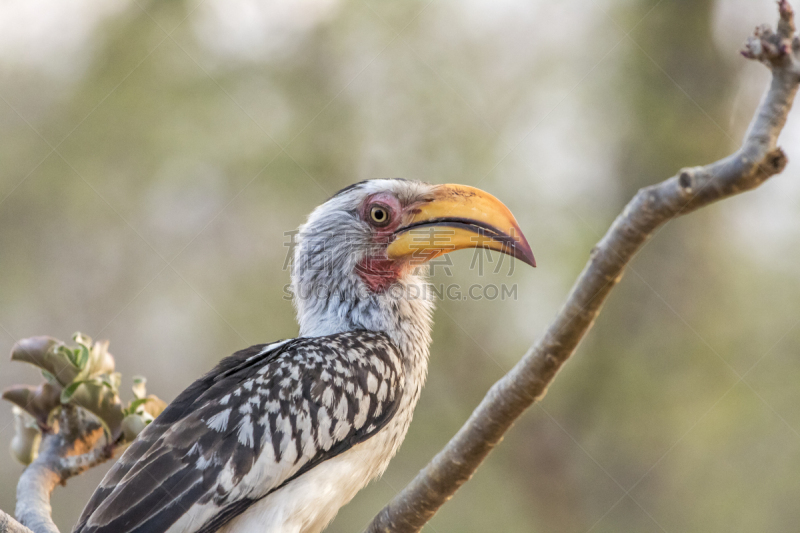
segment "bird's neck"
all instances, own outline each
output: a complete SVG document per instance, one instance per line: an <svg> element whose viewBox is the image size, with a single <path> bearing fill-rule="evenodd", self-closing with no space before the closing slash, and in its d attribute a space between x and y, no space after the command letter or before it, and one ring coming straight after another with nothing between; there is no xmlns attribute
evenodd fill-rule
<svg viewBox="0 0 800 533"><path fill-rule="evenodd" d="M434 303L433 293L423 275L408 274L383 291L370 290L358 276L337 280L334 284L317 285L316 280L325 279L321 276L298 276L293 280L294 300L297 311L301 336L320 336L361 329L386 333L402 352L406 360L407 369L423 379L427 368Z"/></svg>

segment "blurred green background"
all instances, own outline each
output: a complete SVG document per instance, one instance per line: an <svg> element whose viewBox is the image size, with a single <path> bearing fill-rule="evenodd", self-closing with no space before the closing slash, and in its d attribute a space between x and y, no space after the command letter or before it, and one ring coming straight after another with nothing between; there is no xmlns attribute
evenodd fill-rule
<svg viewBox="0 0 800 533"><path fill-rule="evenodd" d="M356 532L407 483L460 426L493 382L509 370L555 315L593 246L634 191L687 167L711 162L736 148L769 77L765 68L742 60L737 49L755 25L777 19L773 0L291 0L70 0L1 0L0 19L0 354L7 354L16 339L43 333L66 339L77 330L108 340L127 385L134 374L146 374L150 391L168 400L222 357L246 346L296 335L292 305L284 299L286 236L316 206L341 187L365 178L398 177L469 184L488 190L508 204L531 242L540 266L495 274L470 269L471 253L454 254L453 278L437 272L435 283L517 283L517 300L443 301L438 307L429 377L406 442L386 473L342 509L329 532ZM591 332L541 403L523 417L478 472L425 528L433 532L796 531L800 518L800 268L800 114L796 109L780 142L790 157L789 169L758 190L670 223L639 253ZM107 466L71 481L53 494L55 520L68 532ZM5 451L0 456L0 508L11 512L20 467ZM39 380L34 370L2 357L0 386ZM0 407L0 445L11 439L10 407Z"/></svg>

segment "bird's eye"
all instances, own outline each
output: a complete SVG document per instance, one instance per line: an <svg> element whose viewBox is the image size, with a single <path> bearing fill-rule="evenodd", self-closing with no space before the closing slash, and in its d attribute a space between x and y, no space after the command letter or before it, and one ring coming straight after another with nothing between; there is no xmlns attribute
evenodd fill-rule
<svg viewBox="0 0 800 533"><path fill-rule="evenodd" d="M373 205L370 209L370 216L372 223L376 226L385 226L389 223L390 219L389 211L386 207L379 205Z"/></svg>

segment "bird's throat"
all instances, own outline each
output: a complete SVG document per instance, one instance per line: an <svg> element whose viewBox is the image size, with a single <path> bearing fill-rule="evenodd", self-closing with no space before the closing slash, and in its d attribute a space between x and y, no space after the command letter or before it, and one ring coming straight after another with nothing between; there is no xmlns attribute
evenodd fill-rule
<svg viewBox="0 0 800 533"><path fill-rule="evenodd" d="M368 258L362 260L357 266L356 270L359 276L371 291L378 293L384 292L394 283L399 279L403 272L404 266L398 262L389 259L381 258Z"/></svg>

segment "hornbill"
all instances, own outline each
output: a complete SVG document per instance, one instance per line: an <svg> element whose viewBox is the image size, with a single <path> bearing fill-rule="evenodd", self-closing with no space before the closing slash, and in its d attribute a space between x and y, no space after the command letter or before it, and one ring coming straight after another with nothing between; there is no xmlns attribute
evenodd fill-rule
<svg viewBox="0 0 800 533"><path fill-rule="evenodd" d="M321 531L367 482L383 473L405 436L426 375L432 324L433 294L426 282L427 260L457 249L483 248L501 251L535 267L534 257L511 212L491 194L463 185L437 185L399 179L362 181L343 189L313 211L297 235L291 279L300 337L251 347L232 354L186 389L138 436L104 478L84 510L73 533L238 532L312 533Z"/></svg>

